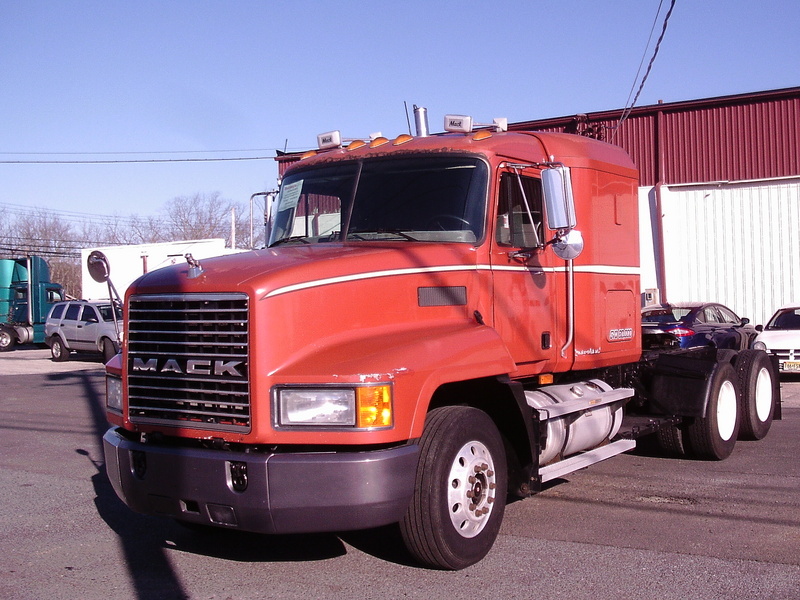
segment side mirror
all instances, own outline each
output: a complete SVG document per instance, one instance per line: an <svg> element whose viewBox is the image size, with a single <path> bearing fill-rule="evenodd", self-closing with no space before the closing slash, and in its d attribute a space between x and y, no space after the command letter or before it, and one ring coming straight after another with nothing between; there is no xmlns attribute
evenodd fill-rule
<svg viewBox="0 0 800 600"><path fill-rule="evenodd" d="M563 260L573 260L579 256L583 250L584 246L584 241L581 232L577 230L571 230L564 235L558 237L552 242L554 254Z"/></svg>
<svg viewBox="0 0 800 600"><path fill-rule="evenodd" d="M93 280L99 283L104 283L109 281L110 273L110 266L106 256L101 251L92 251L87 258L87 269Z"/></svg>
<svg viewBox="0 0 800 600"><path fill-rule="evenodd" d="M570 171L567 167L560 166L542 170L543 191L547 215L548 228L552 230L568 230L576 227L576 221L574 201L572 190Z"/></svg>

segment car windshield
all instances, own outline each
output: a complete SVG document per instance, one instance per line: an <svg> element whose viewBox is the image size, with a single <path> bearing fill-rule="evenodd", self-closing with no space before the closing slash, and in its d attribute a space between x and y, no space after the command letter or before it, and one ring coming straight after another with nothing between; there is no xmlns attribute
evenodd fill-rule
<svg viewBox="0 0 800 600"><path fill-rule="evenodd" d="M765 329L772 330L800 330L800 308L795 308L791 309L783 310L775 314Z"/></svg>
<svg viewBox="0 0 800 600"><path fill-rule="evenodd" d="M692 308L668 307L670 308L660 307L660 308L643 311L642 316L642 322L659 323L670 323L677 322L684 318L691 312Z"/></svg>
<svg viewBox="0 0 800 600"><path fill-rule="evenodd" d="M284 178L278 198L269 246L286 243L304 244L337 241L398 241L475 242L481 239L484 231L487 180L487 166L478 158L461 156L425 157L418 156L339 163L295 172Z"/></svg>

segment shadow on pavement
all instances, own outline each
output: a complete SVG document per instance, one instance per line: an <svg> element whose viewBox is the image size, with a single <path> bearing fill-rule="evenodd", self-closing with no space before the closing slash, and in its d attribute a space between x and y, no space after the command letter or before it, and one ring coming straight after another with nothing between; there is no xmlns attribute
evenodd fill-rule
<svg viewBox="0 0 800 600"><path fill-rule="evenodd" d="M53 383L79 380L91 415L92 427L97 443L93 449L78 448L75 452L91 461L96 472L92 477L97 513L118 536L121 550L137 597L143 599L183 599L189 597L167 556L166 550L175 550L240 562L316 561L334 558L347 553L345 542L366 553L385 560L401 564L413 564L402 548L399 532L396 526L339 534L265 535L207 527L185 526L169 519L141 515L133 512L117 497L106 475L102 447L102 437L109 426L105 414L102 377L91 370L67 373L54 373L49 377Z"/></svg>

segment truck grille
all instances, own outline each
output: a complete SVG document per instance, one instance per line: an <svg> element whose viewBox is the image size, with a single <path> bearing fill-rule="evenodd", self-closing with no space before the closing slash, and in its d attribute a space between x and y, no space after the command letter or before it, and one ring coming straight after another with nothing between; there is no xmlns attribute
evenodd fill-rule
<svg viewBox="0 0 800 600"><path fill-rule="evenodd" d="M250 430L251 422L248 361L248 297L243 294L171 294L131 296L129 304L127 337L128 343L127 362L129 415L131 422L222 431L246 432Z"/></svg>

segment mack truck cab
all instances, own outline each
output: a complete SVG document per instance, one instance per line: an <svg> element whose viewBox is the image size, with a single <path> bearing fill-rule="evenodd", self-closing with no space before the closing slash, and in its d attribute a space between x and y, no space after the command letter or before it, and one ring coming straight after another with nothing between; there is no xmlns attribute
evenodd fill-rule
<svg viewBox="0 0 800 600"><path fill-rule="evenodd" d="M126 291L123 352L107 364L107 410L111 426L104 438L107 473L116 492L131 509L194 524L265 533L341 531L398 524L406 548L419 563L436 568L459 569L480 561L491 548L500 528L508 494L527 497L551 480L633 448L639 435L655 435L669 451L713 459L726 458L740 434L762 438L780 412L780 395L773 363L764 352L684 351L665 343L643 350L640 316L637 172L629 157L617 146L574 135L507 130L504 121L478 127L468 117L446 116L444 134L366 139L343 145L338 131L319 136L320 147L286 170L274 207L268 247L247 253L196 261L147 273Z"/></svg>

